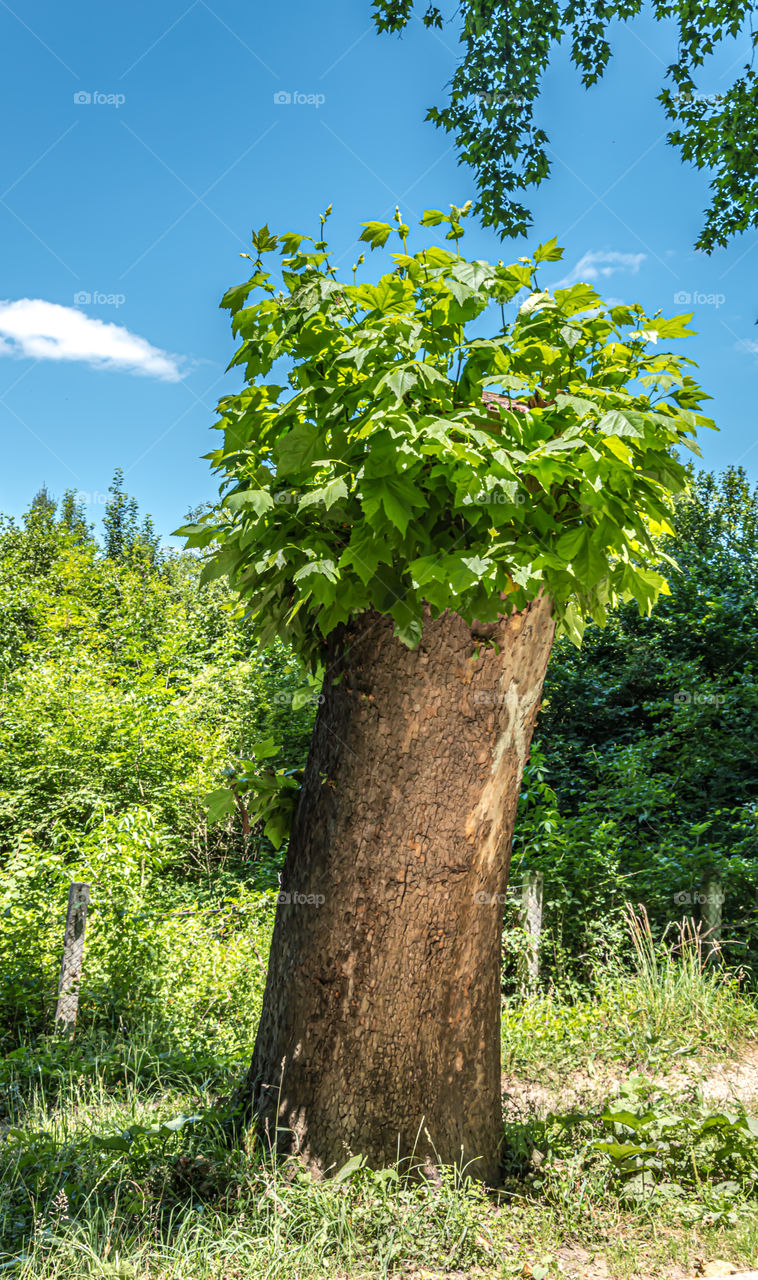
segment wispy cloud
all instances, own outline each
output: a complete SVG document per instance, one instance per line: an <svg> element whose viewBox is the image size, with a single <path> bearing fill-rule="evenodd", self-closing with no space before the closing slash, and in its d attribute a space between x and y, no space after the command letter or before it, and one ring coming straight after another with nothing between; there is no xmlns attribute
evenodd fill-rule
<svg viewBox="0 0 758 1280"><path fill-rule="evenodd" d="M75 308L37 299L22 299L14 301L0 301L0 356L30 357L40 360L72 361L87 363L97 368L127 372L175 382L182 376L176 357L150 344L147 340L117 324L96 319Z"/></svg>
<svg viewBox="0 0 758 1280"><path fill-rule="evenodd" d="M592 283L620 272L636 275L647 256L645 253L627 253L616 251L587 251L573 268L553 288L566 287L577 282L585 282Z"/></svg>
<svg viewBox="0 0 758 1280"><path fill-rule="evenodd" d="M740 352L754 355L758 355L758 341L747 339L742 339L735 343L735 349Z"/></svg>

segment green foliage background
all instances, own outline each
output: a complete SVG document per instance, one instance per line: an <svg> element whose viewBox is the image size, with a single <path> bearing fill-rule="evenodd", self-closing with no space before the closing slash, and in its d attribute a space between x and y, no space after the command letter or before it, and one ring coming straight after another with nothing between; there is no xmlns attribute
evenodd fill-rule
<svg viewBox="0 0 758 1280"><path fill-rule="evenodd" d="M101 543L70 494L57 506L43 491L19 523L4 519L0 528L0 657L0 1049L11 1050L51 1030L68 885L73 878L93 884L79 1030L113 1029L127 1036L149 1024L157 1046L218 1061L245 1061L259 1010L281 857L256 827L246 837L239 808L211 825L203 801L264 738L281 745L272 765L295 771L303 766L317 701L294 654L277 640L261 653L228 588L218 580L200 585L201 560L195 552L166 553L116 478ZM604 631L590 624L581 649L559 641L549 670L538 736L526 774L514 847L513 884L527 867L544 870L546 910L542 986L576 997L601 988L606 973L629 954L622 916L625 900L645 903L657 934L685 914L697 917L702 875L716 869L724 882L725 953L751 983L758 964L756 895L758 770L756 766L758 603L758 501L739 469L718 477L692 472L689 489L675 504L672 535L663 548L679 565L666 568L672 592L645 618L633 603L613 612ZM518 991L519 967L510 963L504 973L505 991Z"/></svg>
<svg viewBox="0 0 758 1280"><path fill-rule="evenodd" d="M249 1037L265 957L276 877L271 847L256 831L244 837L238 814L210 828L202 799L249 744L268 734L276 737L283 765L299 763L307 748L314 705L292 711L292 694L304 681L299 664L280 644L257 656L227 588L217 583L200 589L198 558L161 551L149 520L140 520L117 475L105 514L103 547L70 493L59 507L42 491L20 524L4 519L0 528L0 652L4 666L0 702L0 1045L51 1027L68 884L81 879L93 885L81 1011L82 1025L105 1022L124 1026L150 1018L175 1039L218 1040L218 1019Z"/></svg>
<svg viewBox="0 0 758 1280"><path fill-rule="evenodd" d="M586 979L614 942L615 909L624 898L645 904L660 933L668 922L701 913L697 900L706 874L716 872L723 882L724 949L728 959L754 975L758 964L758 680L758 498L740 468L732 468L718 478L703 472L691 474L689 491L675 503L675 536L666 544L678 567L666 571L672 594L661 598L649 619L625 605L613 614L606 629L588 628L581 652L559 641L549 667L538 734L524 786L515 847L516 864L544 869L550 929L546 952L554 973Z"/></svg>

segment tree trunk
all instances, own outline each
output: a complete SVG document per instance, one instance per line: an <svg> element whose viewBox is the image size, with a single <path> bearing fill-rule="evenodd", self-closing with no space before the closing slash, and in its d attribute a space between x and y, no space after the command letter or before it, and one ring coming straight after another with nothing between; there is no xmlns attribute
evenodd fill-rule
<svg viewBox="0 0 758 1280"><path fill-rule="evenodd" d="M313 1170L327 1173L360 1153L375 1167L412 1156L415 1164L458 1163L489 1182L497 1178L502 1122L500 1096L500 971L503 906L518 793L532 735L554 631L550 602L542 596L525 610L495 624L470 627L453 612L425 621L421 644L412 652L392 636L393 620L368 611L330 637L324 688L282 878L261 1021L246 1089L262 1132L281 1150L299 1151Z"/></svg>

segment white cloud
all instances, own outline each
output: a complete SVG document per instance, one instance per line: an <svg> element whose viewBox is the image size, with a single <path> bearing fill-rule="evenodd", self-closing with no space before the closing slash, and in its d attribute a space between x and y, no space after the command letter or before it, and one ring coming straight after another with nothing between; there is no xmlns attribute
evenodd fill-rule
<svg viewBox="0 0 758 1280"><path fill-rule="evenodd" d="M738 351L754 355L758 355L758 341L747 339L740 339L735 345L735 349Z"/></svg>
<svg viewBox="0 0 758 1280"><path fill-rule="evenodd" d="M627 253L615 251L587 251L573 269L553 287L564 287L577 282L593 283L601 279L606 279L617 272L625 272L636 275L648 255L641 253Z"/></svg>
<svg viewBox="0 0 758 1280"><path fill-rule="evenodd" d="M168 381L177 381L182 377L176 358L120 325L93 318L78 309L38 299L21 299L16 301L0 301L0 355L52 360L85 362L99 368L145 375Z"/></svg>

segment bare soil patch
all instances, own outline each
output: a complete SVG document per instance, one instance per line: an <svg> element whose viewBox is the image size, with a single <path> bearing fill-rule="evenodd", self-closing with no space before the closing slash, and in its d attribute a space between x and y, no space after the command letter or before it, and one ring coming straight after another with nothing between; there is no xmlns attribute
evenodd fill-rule
<svg viewBox="0 0 758 1280"><path fill-rule="evenodd" d="M508 1073L501 1077L505 1118L513 1122L573 1111L593 1110L616 1091L631 1073L626 1066L603 1062L593 1069L577 1071L565 1076L532 1080ZM740 1103L749 1112L758 1114L758 1047L752 1044L745 1047L732 1059L681 1058L671 1067L650 1066L636 1071L675 1096L697 1092L705 1105L716 1109Z"/></svg>

